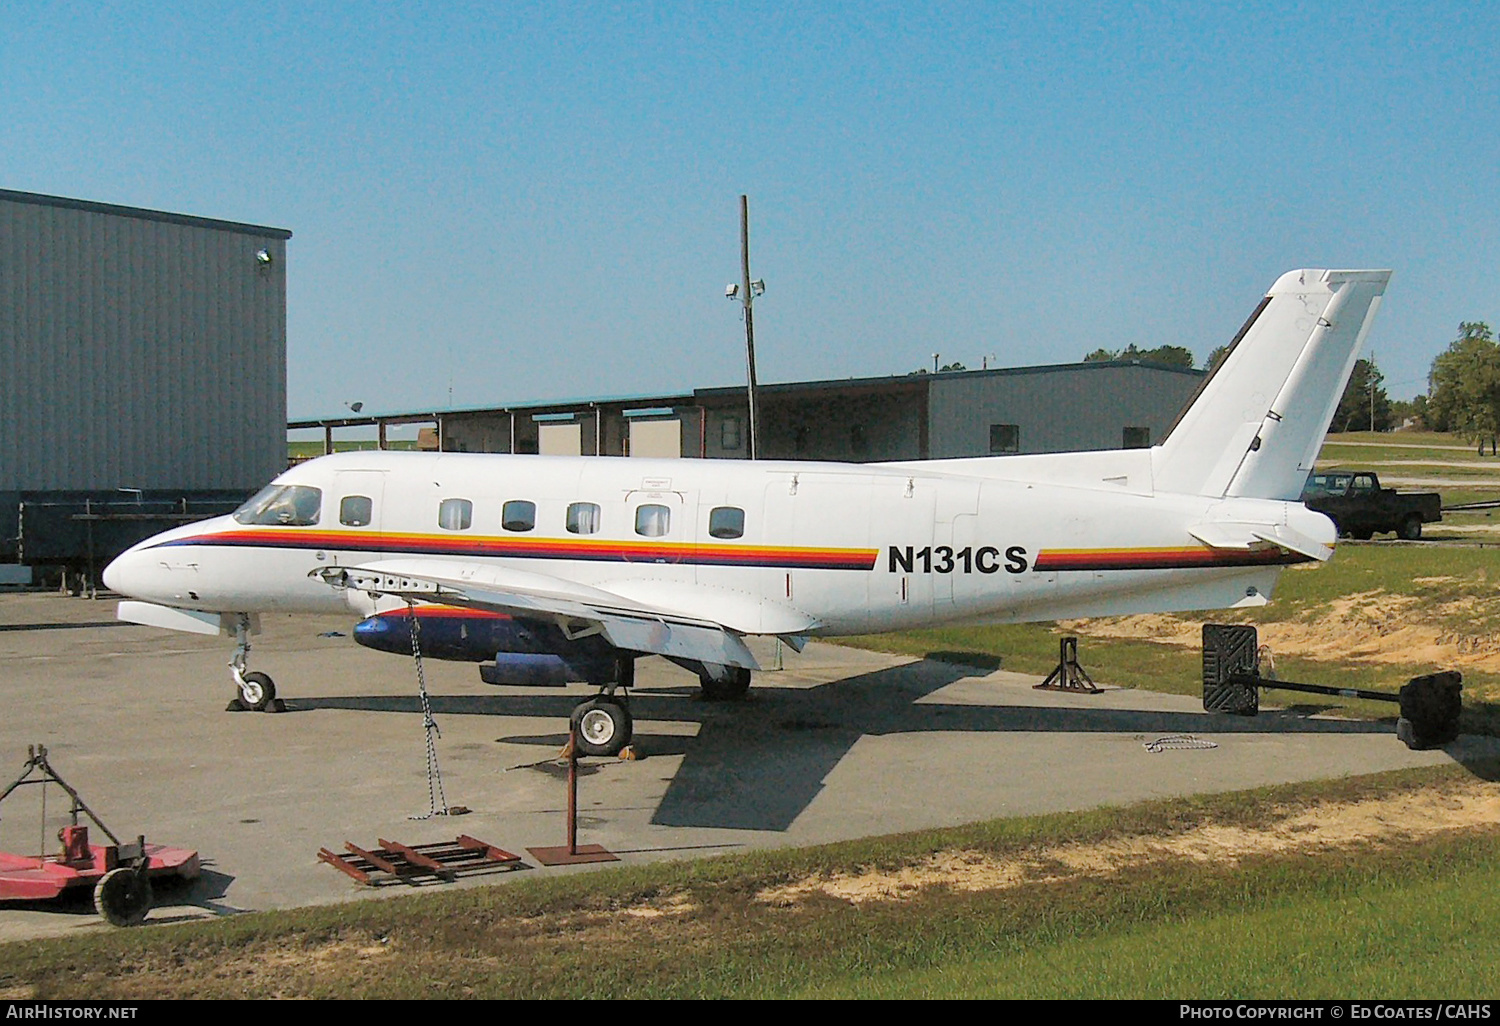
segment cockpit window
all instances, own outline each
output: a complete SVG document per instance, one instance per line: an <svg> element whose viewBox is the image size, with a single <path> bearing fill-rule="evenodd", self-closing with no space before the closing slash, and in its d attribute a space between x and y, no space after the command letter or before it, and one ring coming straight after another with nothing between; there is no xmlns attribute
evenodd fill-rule
<svg viewBox="0 0 1500 1026"><path fill-rule="evenodd" d="M284 526L310 526L318 523L321 509L321 490L312 486L271 484L251 498L233 514L234 520L247 525Z"/></svg>

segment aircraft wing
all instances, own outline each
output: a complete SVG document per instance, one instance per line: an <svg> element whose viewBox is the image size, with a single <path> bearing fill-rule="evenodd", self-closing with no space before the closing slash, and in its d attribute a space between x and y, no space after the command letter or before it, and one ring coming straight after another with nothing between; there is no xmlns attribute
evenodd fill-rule
<svg viewBox="0 0 1500 1026"><path fill-rule="evenodd" d="M556 622L572 638L598 633L617 648L750 669L761 669L742 637L754 631L737 630L714 617L717 604L728 620L742 619L746 611L722 604L716 590L679 584L672 590L672 602L653 602L637 592L628 595L538 573L453 560L427 559L399 559L370 562L353 567L324 567L311 573L336 588L347 588L414 601L440 603ZM789 633L801 633L814 624L803 617L798 630L789 629L796 619L777 609L772 618ZM694 598L694 614L683 611L684 598Z"/></svg>

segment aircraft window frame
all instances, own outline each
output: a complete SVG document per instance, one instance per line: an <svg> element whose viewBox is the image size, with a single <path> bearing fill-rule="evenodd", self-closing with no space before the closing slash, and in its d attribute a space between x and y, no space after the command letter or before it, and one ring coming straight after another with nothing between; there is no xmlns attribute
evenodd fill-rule
<svg viewBox="0 0 1500 1026"><path fill-rule="evenodd" d="M745 511L739 507L729 506L718 506L710 511L708 532L712 538L724 540L738 539L743 537L745 524Z"/></svg>
<svg viewBox="0 0 1500 1026"><path fill-rule="evenodd" d="M339 523L345 526L356 527L370 526L373 519L373 501L371 497L360 495L349 495L341 497L339 509Z"/></svg>
<svg viewBox="0 0 1500 1026"><path fill-rule="evenodd" d="M502 508L501 527L507 531L520 533L534 530L536 522L536 503L530 500L518 499L506 500Z"/></svg>
<svg viewBox="0 0 1500 1026"><path fill-rule="evenodd" d="M671 507L655 503L645 503L636 507L635 516L635 532L638 536L655 538L667 536L670 532L671 518Z"/></svg>
<svg viewBox="0 0 1500 1026"><path fill-rule="evenodd" d="M320 520L322 495L321 489L312 486L273 483L254 495L231 514L238 523L254 526L299 527L316 525Z"/></svg>
<svg viewBox="0 0 1500 1026"><path fill-rule="evenodd" d="M440 500L437 521L440 529L452 531L468 530L472 527L473 505L471 500L455 497ZM453 512L458 514L455 518Z"/></svg>
<svg viewBox="0 0 1500 1026"><path fill-rule="evenodd" d="M588 535L599 533L601 520L601 508L598 503L586 502L573 502L568 505L565 520L565 528L570 533L581 535Z"/></svg>

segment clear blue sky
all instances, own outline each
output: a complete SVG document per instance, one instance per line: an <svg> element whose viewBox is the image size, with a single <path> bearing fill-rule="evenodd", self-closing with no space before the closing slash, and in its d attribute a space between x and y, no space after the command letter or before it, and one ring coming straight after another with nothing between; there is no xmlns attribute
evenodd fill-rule
<svg viewBox="0 0 1500 1026"><path fill-rule="evenodd" d="M738 195L750 194L753 270L769 287L755 314L762 381L900 374L941 359L1014 365L1071 361L1100 346L1183 344L1202 357L1230 337L1277 274L1298 266L1391 266L1396 274L1370 342L1395 398L1423 391L1428 367L1466 319L1500 324L1500 73L1500 6L1488 4L878 4L40 4L0 4L0 186L289 228L289 415L332 415L357 398L372 412L454 405L654 393L743 381L743 329L723 285L738 278Z"/></svg>

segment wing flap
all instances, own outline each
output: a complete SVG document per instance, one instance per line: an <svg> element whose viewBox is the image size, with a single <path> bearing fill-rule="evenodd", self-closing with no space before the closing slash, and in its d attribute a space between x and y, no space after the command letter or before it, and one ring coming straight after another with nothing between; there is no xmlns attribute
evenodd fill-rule
<svg viewBox="0 0 1500 1026"><path fill-rule="evenodd" d="M324 567L312 572L331 586L418 601L442 603L558 622L572 636L597 628L611 644L623 649L754 669L761 668L739 633L717 622L649 605L608 591L546 575L456 561L404 559L373 562L354 567Z"/></svg>

